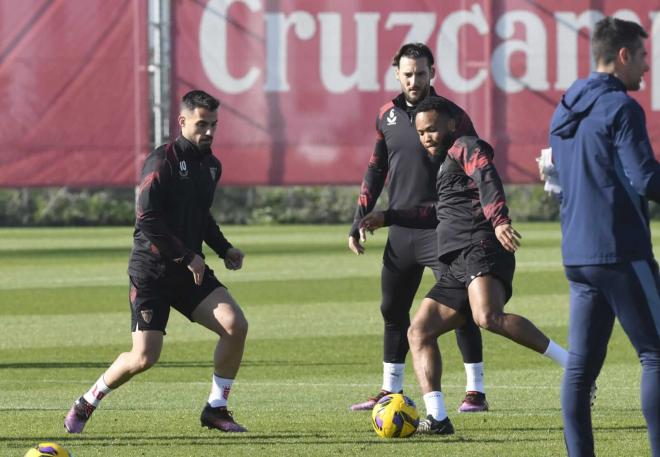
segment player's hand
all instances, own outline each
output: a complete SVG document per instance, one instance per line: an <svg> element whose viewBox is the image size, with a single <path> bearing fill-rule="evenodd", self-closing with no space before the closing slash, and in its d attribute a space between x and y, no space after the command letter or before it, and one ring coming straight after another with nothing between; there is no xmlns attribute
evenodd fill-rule
<svg viewBox="0 0 660 457"><path fill-rule="evenodd" d="M365 230L367 230L371 233L380 228L384 226L385 222L385 216L384 212L380 211L375 211L368 214L361 220L359 226L362 239L362 237L366 238Z"/></svg>
<svg viewBox="0 0 660 457"><path fill-rule="evenodd" d="M187 268L192 272L195 284L199 286L201 285L203 280L205 268L206 266L204 261L202 257L196 254L188 265Z"/></svg>
<svg viewBox="0 0 660 457"><path fill-rule="evenodd" d="M520 247L520 243L521 235L509 224L502 224L495 227L495 233L497 238L502 245L506 250L510 252L514 252Z"/></svg>
<svg viewBox="0 0 660 457"><path fill-rule="evenodd" d="M240 250L236 248L232 247L227 250L224 260L225 267L230 270L238 270L242 268L243 261L244 257L244 253Z"/></svg>
<svg viewBox="0 0 660 457"><path fill-rule="evenodd" d="M348 243L349 249L355 253L356 255L360 255L364 253L365 249L363 245L362 245L360 241L365 241L362 238L359 240L352 236L349 236Z"/></svg>

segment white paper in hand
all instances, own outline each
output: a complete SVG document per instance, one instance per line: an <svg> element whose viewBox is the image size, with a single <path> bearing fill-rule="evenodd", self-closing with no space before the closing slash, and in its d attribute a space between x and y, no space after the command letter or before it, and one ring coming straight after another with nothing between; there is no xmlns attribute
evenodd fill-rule
<svg viewBox="0 0 660 457"><path fill-rule="evenodd" d="M546 148L541 150L541 155L537 160L539 167L541 178L545 180L544 190L548 192L557 194L561 193L561 186L559 185L558 176L552 160L552 148Z"/></svg>

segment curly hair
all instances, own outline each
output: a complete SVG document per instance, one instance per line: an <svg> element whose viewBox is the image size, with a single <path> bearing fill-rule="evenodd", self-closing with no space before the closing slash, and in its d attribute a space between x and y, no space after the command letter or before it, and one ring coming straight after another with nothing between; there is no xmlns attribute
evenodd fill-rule
<svg viewBox="0 0 660 457"><path fill-rule="evenodd" d="M428 46L423 43L418 42L416 43L408 43L403 45L399 50L394 57L392 62L392 66L399 68L399 63L401 58L404 57L415 59L426 58L430 68L434 63L434 58L432 52Z"/></svg>

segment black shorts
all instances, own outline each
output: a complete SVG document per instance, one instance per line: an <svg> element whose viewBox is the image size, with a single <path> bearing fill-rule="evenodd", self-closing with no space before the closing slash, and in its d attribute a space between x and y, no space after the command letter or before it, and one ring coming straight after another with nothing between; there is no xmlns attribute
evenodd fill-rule
<svg viewBox="0 0 660 457"><path fill-rule="evenodd" d="M467 289L472 280L480 276L491 275L499 279L505 288L505 303L509 300L512 294L512 284L515 267L515 258L514 254L504 249L496 239L490 239L477 242L462 249L443 255L441 261L448 269L425 296L465 314L470 314L470 310Z"/></svg>
<svg viewBox="0 0 660 457"><path fill-rule="evenodd" d="M174 307L178 311L192 321L192 313L199 304L218 287L225 287L214 275L213 271L207 266L205 270L202 284L198 286L194 282L192 273L188 271L176 274L172 274L156 279L146 279L130 276L129 301L131 309L131 331L144 330L159 330L166 334L165 330L169 317L170 307Z"/></svg>
<svg viewBox="0 0 660 457"><path fill-rule="evenodd" d="M387 242L383 254L383 264L385 268L395 274L409 275L411 270L420 267L427 267L431 269L435 275L436 279L440 277L440 263L438 259L438 241L435 229L418 229L396 226L389 226Z"/></svg>

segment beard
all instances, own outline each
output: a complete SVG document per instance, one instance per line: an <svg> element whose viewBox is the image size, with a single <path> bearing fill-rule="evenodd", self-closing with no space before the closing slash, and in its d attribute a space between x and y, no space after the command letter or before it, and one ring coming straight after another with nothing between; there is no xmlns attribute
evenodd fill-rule
<svg viewBox="0 0 660 457"><path fill-rule="evenodd" d="M448 153L448 151L454 143L454 139L453 135L447 135L436 147L434 152L428 154L431 158L432 163L437 164L441 164L445 159Z"/></svg>
<svg viewBox="0 0 660 457"><path fill-rule="evenodd" d="M428 96L430 90L430 86L426 86L428 87L418 89L418 93L414 97L410 95L407 91L404 91L404 96L407 102L408 103L413 106L417 105L421 101Z"/></svg>
<svg viewBox="0 0 660 457"><path fill-rule="evenodd" d="M211 142L202 142L197 145L200 152L204 154L210 154L212 153L211 146Z"/></svg>

